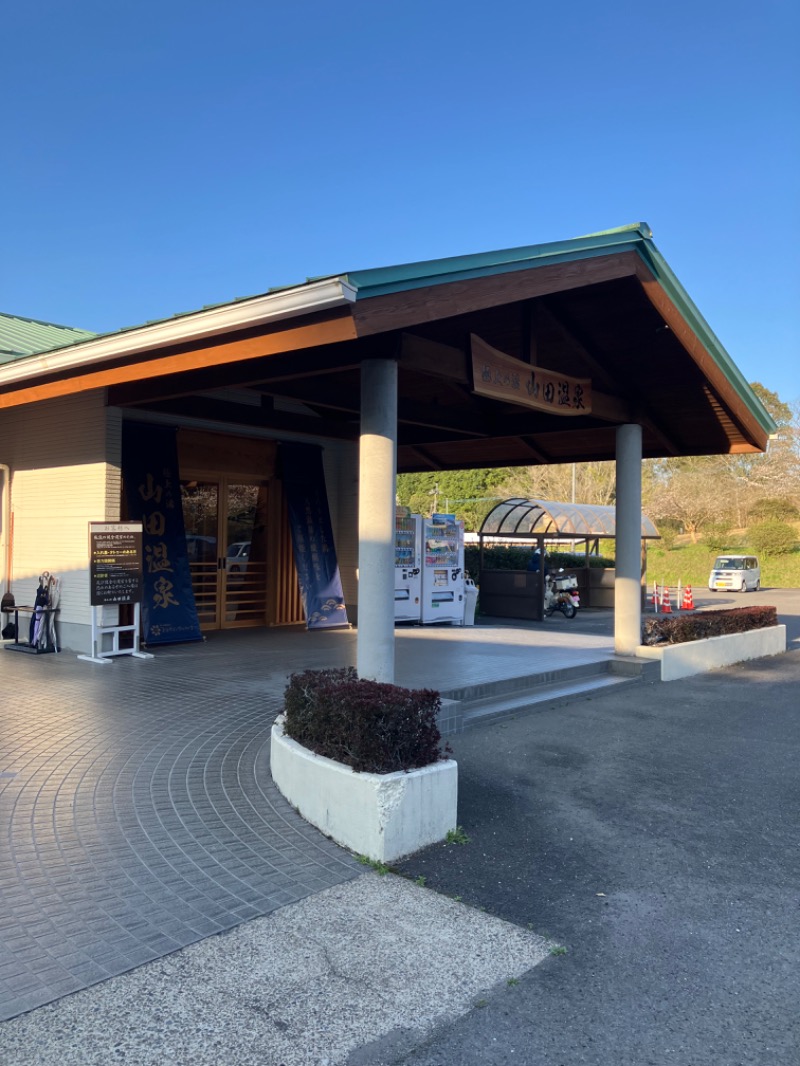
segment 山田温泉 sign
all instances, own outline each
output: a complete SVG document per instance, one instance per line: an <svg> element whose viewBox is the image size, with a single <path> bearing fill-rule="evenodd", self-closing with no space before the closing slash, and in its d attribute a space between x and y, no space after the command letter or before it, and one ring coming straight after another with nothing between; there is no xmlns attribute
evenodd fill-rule
<svg viewBox="0 0 800 1066"><path fill-rule="evenodd" d="M471 335L473 378L473 391L479 395L558 415L586 415L592 411L591 379L575 378L523 362L493 348L475 335Z"/></svg>

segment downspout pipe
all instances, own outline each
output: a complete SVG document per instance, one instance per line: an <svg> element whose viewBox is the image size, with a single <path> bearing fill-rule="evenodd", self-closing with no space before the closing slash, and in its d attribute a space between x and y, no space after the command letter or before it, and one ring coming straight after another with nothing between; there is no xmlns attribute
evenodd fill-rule
<svg viewBox="0 0 800 1066"><path fill-rule="evenodd" d="M2 488L2 510L0 514L0 563L2 570L2 592L10 592L10 527L11 505L11 471L9 465L0 463L0 471L3 477Z"/></svg>

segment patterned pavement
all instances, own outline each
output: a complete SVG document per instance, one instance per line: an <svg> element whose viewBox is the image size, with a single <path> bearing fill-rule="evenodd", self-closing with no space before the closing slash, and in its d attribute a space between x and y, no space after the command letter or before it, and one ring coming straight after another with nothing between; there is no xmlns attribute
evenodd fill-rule
<svg viewBox="0 0 800 1066"><path fill-rule="evenodd" d="M268 772L268 732L281 700L247 678L211 680L196 668L200 648L162 651L154 662L119 660L110 667L85 665L69 654L36 657L0 653L6 697L0 734L0 820L5 836L0 852L0 1019L6 1019L356 876L364 870L345 852L304 822L275 790Z"/></svg>
<svg viewBox="0 0 800 1066"><path fill-rule="evenodd" d="M7 1019L357 876L364 867L300 818L272 785L268 764L270 724L280 708L287 675L293 670L354 662L356 634L348 631L253 630L218 634L203 644L158 649L154 660L119 659L103 667L78 660L74 654L31 656L0 652L5 697L0 722L0 1018ZM397 683L438 688L527 674L556 663L610 655L608 625L579 627L566 623L540 627L536 635L519 626L398 629Z"/></svg>

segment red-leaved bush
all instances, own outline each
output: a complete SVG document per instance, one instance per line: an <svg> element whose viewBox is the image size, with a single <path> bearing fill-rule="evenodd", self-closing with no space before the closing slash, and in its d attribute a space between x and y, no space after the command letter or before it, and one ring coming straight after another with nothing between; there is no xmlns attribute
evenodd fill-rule
<svg viewBox="0 0 800 1066"><path fill-rule="evenodd" d="M697 613L648 618L643 625L643 645L655 645L663 643L678 644L711 637L743 632L778 625L777 610L775 606L752 606L723 610L702 611Z"/></svg>
<svg viewBox="0 0 800 1066"><path fill-rule="evenodd" d="M436 718L440 705L440 694L432 690L414 690L366 679L359 679L353 667L337 669L310 670L292 675L285 691L285 734L314 753L333 759L362 772L387 773L426 766L447 757L450 748L440 749L441 737Z"/></svg>

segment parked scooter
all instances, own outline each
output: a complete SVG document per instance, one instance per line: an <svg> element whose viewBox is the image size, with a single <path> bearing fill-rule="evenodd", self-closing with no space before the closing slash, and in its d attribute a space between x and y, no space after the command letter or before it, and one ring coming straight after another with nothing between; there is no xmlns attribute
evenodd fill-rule
<svg viewBox="0 0 800 1066"><path fill-rule="evenodd" d="M545 578L544 603L544 613L546 617L551 616L556 609L561 611L566 618L570 619L574 617L580 605L577 578L573 575L564 575L563 567L554 573L548 573Z"/></svg>

